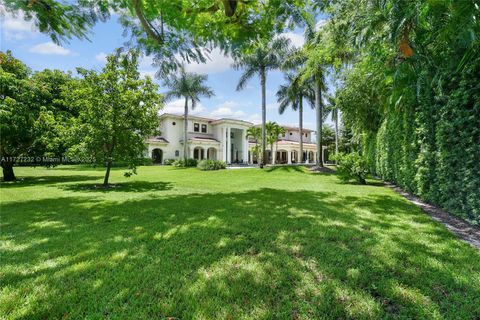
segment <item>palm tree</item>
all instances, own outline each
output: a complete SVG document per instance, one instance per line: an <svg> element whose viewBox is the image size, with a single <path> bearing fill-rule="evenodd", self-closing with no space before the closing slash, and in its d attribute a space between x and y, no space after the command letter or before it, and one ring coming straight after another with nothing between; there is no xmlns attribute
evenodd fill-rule
<svg viewBox="0 0 480 320"><path fill-rule="evenodd" d="M276 94L279 105L279 113L283 114L287 107L291 107L295 111L299 111L299 121L300 139L299 143L300 151L300 163L303 163L303 101L305 97L313 109L314 105L314 96L313 83L310 79L302 83L300 74L287 73L285 76L287 83L280 86L280 87Z"/></svg>
<svg viewBox="0 0 480 320"><path fill-rule="evenodd" d="M247 129L247 136L248 138L252 138L255 142L255 146L253 151L257 158L258 160L258 152L259 148L258 146L258 142L261 138L261 128L254 126Z"/></svg>
<svg viewBox="0 0 480 320"><path fill-rule="evenodd" d="M335 142L335 154L337 157L338 153L338 143L339 131L338 127L339 117L339 109L336 103L336 99L335 97L331 95L327 95L326 99L327 99L328 104L326 107L326 114L330 113L332 121L334 122Z"/></svg>
<svg viewBox="0 0 480 320"><path fill-rule="evenodd" d="M185 98L184 113L184 137L183 135L184 159L186 163L188 157L187 142L188 116L188 102L190 99L192 111L195 109L197 102L199 102L201 96L210 97L214 95L213 91L205 83L207 80L208 76L194 73L189 73L182 67L178 73L165 80L165 85L171 89L165 95L165 100L167 101L176 98Z"/></svg>
<svg viewBox="0 0 480 320"><path fill-rule="evenodd" d="M270 146L270 149L272 157L272 164L275 164L275 160L276 156L274 153L273 145L275 144L276 145L275 152L278 148L278 139L280 135L285 133L285 129L277 123L275 122L271 122L271 121L266 123L267 141L267 142Z"/></svg>
<svg viewBox="0 0 480 320"><path fill-rule="evenodd" d="M258 42L249 54L238 57L233 65L235 70L243 69L244 71L239 80L237 87L237 91L244 89L247 83L254 75L258 74L261 84L262 106L262 155L260 167L263 168L266 150L266 82L267 72L281 67L283 60L290 47L290 41L285 38L277 38L270 42Z"/></svg>

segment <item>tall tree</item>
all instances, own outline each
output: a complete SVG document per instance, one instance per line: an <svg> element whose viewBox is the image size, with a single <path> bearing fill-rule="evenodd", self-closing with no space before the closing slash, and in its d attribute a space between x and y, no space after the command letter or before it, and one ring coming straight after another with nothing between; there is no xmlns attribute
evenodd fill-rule
<svg viewBox="0 0 480 320"><path fill-rule="evenodd" d="M262 102L261 106L262 108L262 154L260 166L262 168L265 163L266 149L266 80L268 72L280 68L287 54L290 47L290 41L285 38L277 38L268 42L257 42L250 53L238 57L233 65L234 69L238 70L243 69L243 73L240 78L237 87L237 91L244 89L248 82L254 75L258 75L260 79Z"/></svg>
<svg viewBox="0 0 480 320"><path fill-rule="evenodd" d="M13 168L18 156L26 156L35 139L34 123L38 116L39 112L39 107L34 98L36 89L34 84L30 79L30 69L23 63L19 60L14 58L9 50L6 53L0 52L0 81L2 88L0 103L0 148L1 164L3 171L3 177L4 181L12 181L16 179Z"/></svg>
<svg viewBox="0 0 480 320"><path fill-rule="evenodd" d="M330 114L331 115L331 119L334 124L335 148L335 156L339 155L338 154L339 132L339 110L338 105L337 105L335 96L329 94L326 98L327 102L326 110L326 114Z"/></svg>
<svg viewBox="0 0 480 320"><path fill-rule="evenodd" d="M126 172L127 176L136 172L136 167L146 147L145 139L153 134L158 126L158 111L161 104L161 95L157 93L158 87L149 77L141 79L138 70L138 52L131 50L124 54L119 53L107 56L107 63L100 73L92 70L76 69L82 78L70 92L66 94L66 99L79 110L81 123L79 131L82 135L78 145L72 147L71 154L80 152L95 159L97 163L106 165L106 172L104 178L103 186L108 188L111 168L115 161L126 162L131 172Z"/></svg>
<svg viewBox="0 0 480 320"><path fill-rule="evenodd" d="M188 138L188 102L191 101L191 106L192 110L196 108L196 104L200 101L200 97L204 96L208 98L213 96L214 92L205 84L208 78L207 75L202 75L194 73L187 73L184 68L181 68L179 72L165 79L165 85L171 89L166 93L165 98L167 101L175 98L184 98L185 101L184 106L184 132L183 134L184 160L187 161L188 155L188 144L187 146Z"/></svg>
<svg viewBox="0 0 480 320"><path fill-rule="evenodd" d="M313 109L314 105L314 93L312 81L301 81L301 74L287 73L285 76L286 84L280 86L280 87L276 94L279 105L279 113L283 114L289 105L294 111L299 111L299 122L300 138L299 142L300 152L300 163L304 162L303 161L303 102L304 97Z"/></svg>

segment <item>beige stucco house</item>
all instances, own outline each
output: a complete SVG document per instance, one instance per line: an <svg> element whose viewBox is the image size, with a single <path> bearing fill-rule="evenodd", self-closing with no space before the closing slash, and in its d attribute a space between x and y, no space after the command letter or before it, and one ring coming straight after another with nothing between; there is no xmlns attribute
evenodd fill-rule
<svg viewBox="0 0 480 320"><path fill-rule="evenodd" d="M255 145L255 141L247 139L247 130L254 124L246 121L225 118L215 119L196 116L188 116L188 135L187 142L188 158L222 160L229 164L237 163L242 164L252 164L258 161L251 150ZM159 118L161 136L148 138L148 156L152 158L155 163L162 163L167 159L183 159L183 128L184 122L183 115L164 113ZM274 145L273 152L276 156L273 161L269 145L267 149L269 154L269 162L289 164L299 162L299 145L300 133L298 128L284 126L286 133L279 137L278 143ZM316 156L316 144L312 142L312 130L304 129L303 136L304 162L314 163Z"/></svg>

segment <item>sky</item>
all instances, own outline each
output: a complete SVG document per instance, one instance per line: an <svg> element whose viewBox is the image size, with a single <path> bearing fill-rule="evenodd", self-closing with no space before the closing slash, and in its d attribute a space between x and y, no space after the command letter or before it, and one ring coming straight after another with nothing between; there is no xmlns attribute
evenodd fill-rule
<svg viewBox="0 0 480 320"><path fill-rule="evenodd" d="M105 56L124 44L126 39L122 37L123 29L118 20L118 16L112 15L109 21L97 23L89 36L90 41L73 39L68 43L63 43L59 46L53 43L48 36L37 31L32 23L24 20L21 15L14 17L6 12L0 15L0 51L11 50L14 56L22 61L34 71L38 71L47 68L75 72L76 66L100 71L105 63ZM234 70L231 66L233 62L232 57L224 56L219 50L215 49L210 55L210 60L204 64L198 64L194 63L187 65L187 71L208 74L208 84L216 95L211 98L203 98L191 114L208 117L219 118L234 118L257 123L261 122L261 96L260 83L257 77L252 78L244 90L236 91L236 86L242 72ZM283 125L298 126L298 113L288 109L280 116L275 94L279 86L284 82L283 73L276 71L267 74L267 121L275 121ZM315 112L305 102L304 107L304 128L315 129ZM173 100L164 105L162 112L183 114L183 100ZM139 71L144 76L149 75L154 77L155 69L151 65L151 58L144 57L139 66ZM304 40L300 29L293 32L288 32L283 35L291 39L293 45L301 46ZM160 87L160 93L167 92L167 88L161 86L161 81L156 80Z"/></svg>

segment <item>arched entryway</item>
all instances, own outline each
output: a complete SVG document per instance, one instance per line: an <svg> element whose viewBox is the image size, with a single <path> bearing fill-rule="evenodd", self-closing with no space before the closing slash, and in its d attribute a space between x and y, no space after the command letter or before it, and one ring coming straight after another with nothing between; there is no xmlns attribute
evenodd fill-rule
<svg viewBox="0 0 480 320"><path fill-rule="evenodd" d="M207 149L207 159L214 160L218 159L217 158L217 152L215 148L213 147L211 147Z"/></svg>
<svg viewBox="0 0 480 320"><path fill-rule="evenodd" d="M163 151L161 149L157 148L156 148L152 150L152 157L153 163L157 164L161 164L163 161Z"/></svg>
<svg viewBox="0 0 480 320"><path fill-rule="evenodd" d="M287 164L288 162L288 151L286 150L277 150L276 153L276 163L279 164Z"/></svg>
<svg viewBox="0 0 480 320"><path fill-rule="evenodd" d="M205 150L201 147L195 147L194 150L194 159L198 160L202 160L205 159L205 155L204 152Z"/></svg>
<svg viewBox="0 0 480 320"><path fill-rule="evenodd" d="M299 161L299 152L295 150L291 152L291 162L294 163L298 163Z"/></svg>
<svg viewBox="0 0 480 320"><path fill-rule="evenodd" d="M309 163L313 163L314 161L314 153L313 151L309 151L308 154L308 161Z"/></svg>

